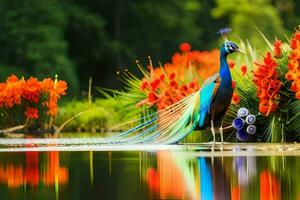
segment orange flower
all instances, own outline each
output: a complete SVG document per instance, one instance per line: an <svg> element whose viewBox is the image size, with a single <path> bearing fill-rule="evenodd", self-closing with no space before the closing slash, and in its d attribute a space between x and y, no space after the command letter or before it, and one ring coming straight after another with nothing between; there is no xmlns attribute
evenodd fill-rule
<svg viewBox="0 0 300 200"><path fill-rule="evenodd" d="M295 93L295 97L298 99L300 99L300 91L298 91Z"/></svg>
<svg viewBox="0 0 300 200"><path fill-rule="evenodd" d="M282 56L281 48L282 44L283 43L279 40L276 40L274 44L274 51L273 51L275 59L276 58L281 58Z"/></svg>
<svg viewBox="0 0 300 200"><path fill-rule="evenodd" d="M15 83L19 81L18 77L15 75L13 74L7 78L6 82L9 83Z"/></svg>
<svg viewBox="0 0 300 200"><path fill-rule="evenodd" d="M12 75L7 78L6 83L1 83L0 90L0 107L12 108L15 104L18 105L22 104L21 103L21 97L23 90L23 88L24 80L20 80L14 75Z"/></svg>
<svg viewBox="0 0 300 200"><path fill-rule="evenodd" d="M29 107L28 107L25 112L25 115L30 119L38 119L39 117L38 111L39 112L37 108Z"/></svg>
<svg viewBox="0 0 300 200"><path fill-rule="evenodd" d="M292 81L291 88L292 91L295 92L295 97L298 99L300 99L300 93L299 95L300 89L300 68L299 70L300 62L300 30L296 31L296 32L291 40L290 45L292 50L289 55L288 59L288 71L286 75L285 76L287 80Z"/></svg>
<svg viewBox="0 0 300 200"><path fill-rule="evenodd" d="M238 94L234 92L232 98L232 104L236 105L239 104L240 100L240 98Z"/></svg>
<svg viewBox="0 0 300 200"><path fill-rule="evenodd" d="M280 97L278 93L282 85L281 81L277 80L278 74L276 69L277 65L276 61L271 57L271 53L267 52L265 57L264 58L264 63L262 64L255 63L258 67L253 72L254 76L254 80L253 80L257 87L257 96L259 99L259 111L263 114L267 116L270 114L268 113L274 112L277 110L278 106L277 106L280 99Z"/></svg>
<svg viewBox="0 0 300 200"><path fill-rule="evenodd" d="M180 46L180 50L183 52L189 52L191 49L191 45L189 43L185 42L186 43L182 43Z"/></svg>
<svg viewBox="0 0 300 200"><path fill-rule="evenodd" d="M37 78L30 77L25 83L23 87L23 90L22 97L27 100L36 103L38 103L41 90L41 85Z"/></svg>
<svg viewBox="0 0 300 200"><path fill-rule="evenodd" d="M262 99L259 104L259 111L267 116L268 116L270 112L275 112L277 110L278 106L278 105L275 104L272 100Z"/></svg>
<svg viewBox="0 0 300 200"><path fill-rule="evenodd" d="M67 85L68 84L64 81L58 80L56 79L54 82L53 87L54 88L50 89L49 98L49 100L43 104L47 107L48 107L48 115L52 116L53 117L57 115L58 109L57 103L59 98L60 99L62 95L66 95Z"/></svg>
<svg viewBox="0 0 300 200"><path fill-rule="evenodd" d="M41 83L41 88L44 93L50 93L54 86L54 82L51 78L48 78L44 79Z"/></svg>

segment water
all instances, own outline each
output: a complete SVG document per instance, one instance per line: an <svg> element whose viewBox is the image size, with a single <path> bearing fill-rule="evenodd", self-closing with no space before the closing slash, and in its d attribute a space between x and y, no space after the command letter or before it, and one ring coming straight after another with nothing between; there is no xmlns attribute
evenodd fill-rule
<svg viewBox="0 0 300 200"><path fill-rule="evenodd" d="M269 199L300 200L300 147L296 144L284 145L272 144L243 144L239 145L225 144L223 152L219 151L221 146L215 145L215 151L211 153L211 144L203 144L168 145L160 146L155 145L115 146L105 146L97 145L97 138L91 139L50 139L10 140L0 139L0 199L37 199L48 200L105 199L135 200L152 199L258 199L264 200Z"/></svg>

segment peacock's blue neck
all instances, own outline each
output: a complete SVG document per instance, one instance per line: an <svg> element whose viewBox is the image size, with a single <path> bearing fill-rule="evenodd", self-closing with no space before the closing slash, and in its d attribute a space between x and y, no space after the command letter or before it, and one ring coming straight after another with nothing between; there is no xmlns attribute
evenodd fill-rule
<svg viewBox="0 0 300 200"><path fill-rule="evenodd" d="M220 60L220 72L219 72L221 80L221 86L230 87L232 86L232 80L229 67L227 60L227 54L225 53L221 53Z"/></svg>

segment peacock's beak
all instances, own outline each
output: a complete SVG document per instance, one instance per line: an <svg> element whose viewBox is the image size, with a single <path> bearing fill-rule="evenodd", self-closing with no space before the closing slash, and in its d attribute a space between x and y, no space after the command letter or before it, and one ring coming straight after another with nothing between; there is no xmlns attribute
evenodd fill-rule
<svg viewBox="0 0 300 200"><path fill-rule="evenodd" d="M239 49L238 49L235 51L243 54L246 55L246 54L243 50Z"/></svg>

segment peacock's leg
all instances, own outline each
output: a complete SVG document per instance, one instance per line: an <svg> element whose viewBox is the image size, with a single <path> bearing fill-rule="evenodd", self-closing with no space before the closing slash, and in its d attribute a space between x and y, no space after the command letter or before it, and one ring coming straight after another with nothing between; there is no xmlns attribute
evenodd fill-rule
<svg viewBox="0 0 300 200"><path fill-rule="evenodd" d="M215 132L214 123L212 119L211 121L211 130L213 137L213 143L215 144L216 141L215 136Z"/></svg>
<svg viewBox="0 0 300 200"><path fill-rule="evenodd" d="M223 144L223 129L221 124L221 128L220 126L219 130L221 138L221 144Z"/></svg>
<svg viewBox="0 0 300 200"><path fill-rule="evenodd" d="M221 151L223 151L223 132L222 123L219 129L219 131L221 138Z"/></svg>
<svg viewBox="0 0 300 200"><path fill-rule="evenodd" d="M212 119L211 121L211 130L213 137L213 144L215 144L216 140L215 136L215 132L214 123Z"/></svg>

